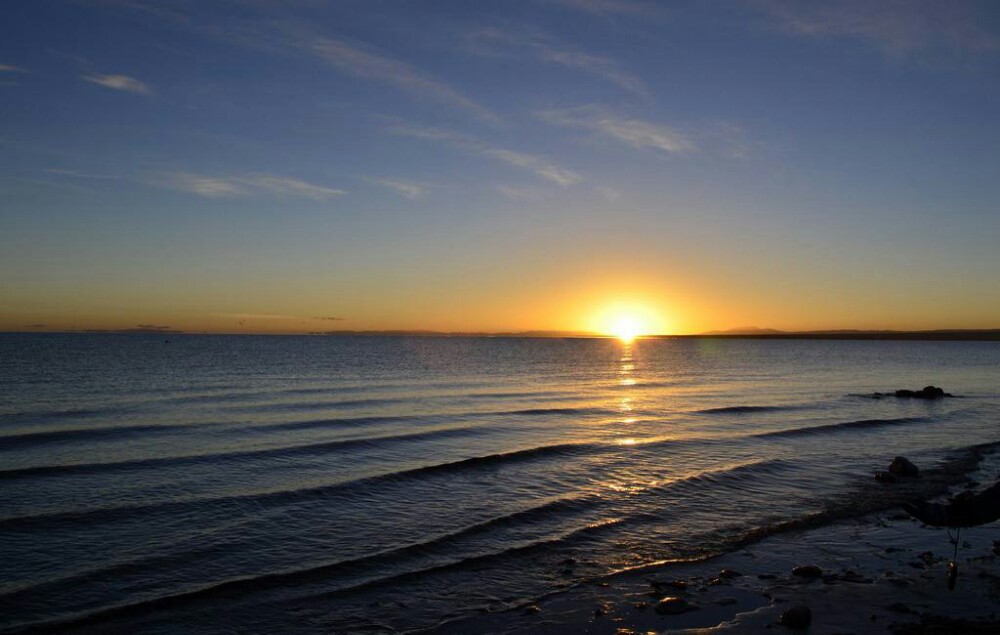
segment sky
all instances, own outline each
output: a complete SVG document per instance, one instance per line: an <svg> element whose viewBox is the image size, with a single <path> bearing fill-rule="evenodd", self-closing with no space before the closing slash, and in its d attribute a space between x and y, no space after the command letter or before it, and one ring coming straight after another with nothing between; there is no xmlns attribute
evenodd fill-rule
<svg viewBox="0 0 1000 635"><path fill-rule="evenodd" d="M623 320L638 332L685 333L753 326L791 330L1000 328L1000 3L985 1L597 0L297 0L11 0L0 5L0 331L119 329L248 332L413 329L445 331L612 330Z"/></svg>

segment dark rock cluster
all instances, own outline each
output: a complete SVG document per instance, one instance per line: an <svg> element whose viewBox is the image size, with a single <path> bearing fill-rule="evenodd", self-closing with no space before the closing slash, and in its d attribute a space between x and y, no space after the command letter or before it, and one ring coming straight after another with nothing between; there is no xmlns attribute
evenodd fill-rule
<svg viewBox="0 0 1000 635"><path fill-rule="evenodd" d="M909 398L930 400L934 400L947 397L954 397L953 394L945 392L942 388L930 385L919 390L901 389L890 392L883 393L877 392L871 395L872 398L880 399L886 397Z"/></svg>

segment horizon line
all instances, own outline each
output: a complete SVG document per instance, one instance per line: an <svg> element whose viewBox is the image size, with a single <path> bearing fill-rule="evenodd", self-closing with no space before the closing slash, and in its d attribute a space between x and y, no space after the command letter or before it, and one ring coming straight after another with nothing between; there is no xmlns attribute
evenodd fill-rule
<svg viewBox="0 0 1000 635"><path fill-rule="evenodd" d="M117 329L16 330L0 331L3 334L62 335L155 335L168 336L217 335L339 337L418 337L463 338L620 339L615 335L589 331L555 330L491 331L442 331L423 329L365 329L295 332L197 331L161 328L152 329L136 328ZM634 339L794 339L882 339L1000 341L1000 328L969 329L965 328L939 328L906 330L888 329L823 329L792 331L772 329L737 329L681 334L638 334Z"/></svg>

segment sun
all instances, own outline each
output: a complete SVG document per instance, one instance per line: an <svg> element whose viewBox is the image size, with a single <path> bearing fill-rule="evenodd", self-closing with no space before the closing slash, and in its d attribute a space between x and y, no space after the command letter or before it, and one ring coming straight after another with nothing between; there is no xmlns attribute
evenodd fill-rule
<svg viewBox="0 0 1000 635"><path fill-rule="evenodd" d="M631 316L620 316L613 324L609 333L625 343L629 343L642 333L637 319Z"/></svg>
<svg viewBox="0 0 1000 635"><path fill-rule="evenodd" d="M644 304L626 303L609 304L593 315L592 322L594 331L607 336L614 337L625 343L630 343L638 338L649 335L664 333L664 324L658 313Z"/></svg>

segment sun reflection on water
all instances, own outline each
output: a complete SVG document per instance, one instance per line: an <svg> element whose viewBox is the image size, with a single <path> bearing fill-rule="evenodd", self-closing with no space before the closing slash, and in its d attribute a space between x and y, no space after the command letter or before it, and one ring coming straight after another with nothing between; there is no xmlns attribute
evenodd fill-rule
<svg viewBox="0 0 1000 635"><path fill-rule="evenodd" d="M638 421L633 412L635 408L635 395L634 391L636 366L634 354L636 344L632 341L622 340L620 344L621 348L617 371L617 386L626 390L624 394L620 394L617 399L616 409L620 416L614 421L616 438L614 442L618 445L627 446L635 445L638 441L634 437L631 427Z"/></svg>

